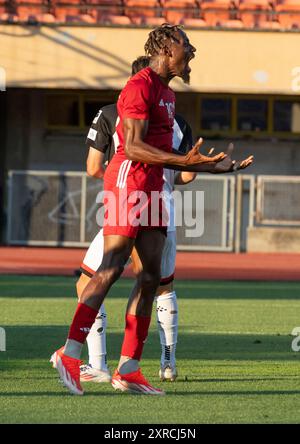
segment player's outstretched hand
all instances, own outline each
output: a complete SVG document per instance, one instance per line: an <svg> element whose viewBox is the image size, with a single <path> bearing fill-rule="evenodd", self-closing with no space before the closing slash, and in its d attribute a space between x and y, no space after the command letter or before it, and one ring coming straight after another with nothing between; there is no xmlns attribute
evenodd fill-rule
<svg viewBox="0 0 300 444"><path fill-rule="evenodd" d="M207 156L200 153L200 148L203 143L203 139L201 137L189 152L185 155L186 161L186 165L208 164L221 162L222 160L226 158L226 153L222 152L214 156L210 156L210 155ZM211 150L210 150L209 154L213 151Z"/></svg>
<svg viewBox="0 0 300 444"><path fill-rule="evenodd" d="M245 159L240 161L234 160L232 159L232 155L234 148L234 147L233 143L230 143L227 149L226 154L227 155L224 159L217 163L216 164L214 169L214 173L224 173L231 172L247 168L249 166L253 163L254 158L253 154Z"/></svg>

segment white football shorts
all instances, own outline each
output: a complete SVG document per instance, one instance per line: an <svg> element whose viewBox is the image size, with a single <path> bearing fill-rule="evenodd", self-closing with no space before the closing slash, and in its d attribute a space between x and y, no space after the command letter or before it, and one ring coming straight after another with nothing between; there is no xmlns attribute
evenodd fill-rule
<svg viewBox="0 0 300 444"><path fill-rule="evenodd" d="M163 251L161 265L161 285L165 285L173 281L174 277L176 257L176 231L168 231ZM95 237L91 243L81 264L80 268L81 272L85 274L91 278L99 268L101 264L103 257L104 241L102 228Z"/></svg>

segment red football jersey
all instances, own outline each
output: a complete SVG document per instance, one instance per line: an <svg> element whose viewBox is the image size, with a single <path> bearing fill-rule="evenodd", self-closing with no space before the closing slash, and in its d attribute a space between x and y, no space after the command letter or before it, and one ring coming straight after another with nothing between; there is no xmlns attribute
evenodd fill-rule
<svg viewBox="0 0 300 444"><path fill-rule="evenodd" d="M149 66L139 72L129 80L120 95L117 104L119 118L119 122L117 126L117 131L119 142L116 153L113 157L105 173L104 181L109 185L137 190L152 191L161 191L163 183L163 166L152 165L131 161L127 159L124 148L123 119L128 118L147 120L149 122L147 135L144 140L146 143L169 153L172 149L173 126L175 111L175 95L171 88L165 85L154 71Z"/></svg>

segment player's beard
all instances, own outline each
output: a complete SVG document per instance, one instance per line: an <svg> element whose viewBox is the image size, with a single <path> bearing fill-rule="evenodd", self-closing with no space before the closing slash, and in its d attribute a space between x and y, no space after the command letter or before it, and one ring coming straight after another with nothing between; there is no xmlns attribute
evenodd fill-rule
<svg viewBox="0 0 300 444"><path fill-rule="evenodd" d="M190 73L186 71L185 70L182 76L182 79L184 83L185 84L189 85L190 83Z"/></svg>
<svg viewBox="0 0 300 444"><path fill-rule="evenodd" d="M181 75L182 76L180 76L184 83L185 84L189 85L190 83L190 72L186 66Z"/></svg>

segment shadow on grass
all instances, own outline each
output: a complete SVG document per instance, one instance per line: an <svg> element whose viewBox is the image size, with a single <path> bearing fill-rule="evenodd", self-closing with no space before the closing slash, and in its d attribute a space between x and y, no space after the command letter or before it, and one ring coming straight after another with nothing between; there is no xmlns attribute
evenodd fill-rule
<svg viewBox="0 0 300 444"><path fill-rule="evenodd" d="M229 391L231 390L217 391L200 390L188 391L168 391L168 389L164 387L164 390L166 390L167 396L180 396L180 395L185 397L190 396L200 395L205 396L205 395L212 396L255 396L260 395L265 396L272 395L270 396L281 395L285 396L288 395L300 395L300 390L245 390ZM9 396L10 397L55 397L60 398L73 396L69 394L71 393L65 392L38 391L40 392L14 392L0 393L0 398ZM109 391L89 391L84 393L84 397L99 396L133 396L135 397L140 395L117 392L113 389Z"/></svg>
<svg viewBox="0 0 300 444"><path fill-rule="evenodd" d="M177 358L184 360L211 360L260 361L272 360L293 361L298 358L298 354L291 351L291 343L292 339L289 335L283 336L271 335L239 334L194 334L180 333L179 341L177 349ZM67 336L68 328L64 326L5 326L7 338L7 351L0 354L0 364L6 362L5 366L10 366L10 360L43 360L48 361L51 354L63 344ZM124 333L110 331L107 336L108 360L118 360ZM145 346L143 359L160 359L160 346L157 332L151 331ZM86 349L82 357L86 359ZM33 361L30 365L35 365Z"/></svg>
<svg viewBox="0 0 300 444"><path fill-rule="evenodd" d="M289 300L291 299L296 300L300 300L300 282L270 282L208 281L175 281L175 286L179 297L183 299L234 299ZM38 276L8 276L0 275L0 298L7 298L13 297L22 298L74 298L76 293L75 287L76 277ZM133 280L121 278L112 288L107 297L112 298L125 298L127 299L133 286Z"/></svg>

